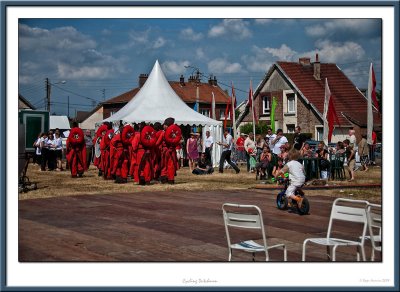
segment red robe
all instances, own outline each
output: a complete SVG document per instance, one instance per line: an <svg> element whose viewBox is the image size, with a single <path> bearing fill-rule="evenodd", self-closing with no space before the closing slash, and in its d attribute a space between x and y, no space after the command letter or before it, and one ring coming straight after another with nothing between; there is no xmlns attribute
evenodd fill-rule
<svg viewBox="0 0 400 292"><path fill-rule="evenodd" d="M176 151L176 146L172 144L168 144L165 138L165 131L162 131L157 141L157 145L161 145L161 170L160 179L162 183L168 182L173 183L175 178L178 167L178 163Z"/></svg>
<svg viewBox="0 0 400 292"><path fill-rule="evenodd" d="M84 134L81 128L75 127L71 129L66 142L67 153L66 156L71 173L72 177L82 176L85 170L87 170L86 159L86 147L84 139Z"/></svg>
<svg viewBox="0 0 400 292"><path fill-rule="evenodd" d="M101 169L103 172L103 178L106 179L111 179L111 167L110 146L110 141L111 143L110 135L112 139L114 132L111 128L111 130L108 130L102 139L100 143L101 155L101 162L100 160L101 165Z"/></svg>

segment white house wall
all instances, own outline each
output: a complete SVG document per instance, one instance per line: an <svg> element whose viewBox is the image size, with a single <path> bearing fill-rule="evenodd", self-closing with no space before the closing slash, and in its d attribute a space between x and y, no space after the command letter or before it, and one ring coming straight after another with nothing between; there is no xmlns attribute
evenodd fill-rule
<svg viewBox="0 0 400 292"><path fill-rule="evenodd" d="M103 120L103 107L100 107L97 111L93 113L85 120L81 123L79 125L80 128L84 129L95 130L95 124Z"/></svg>

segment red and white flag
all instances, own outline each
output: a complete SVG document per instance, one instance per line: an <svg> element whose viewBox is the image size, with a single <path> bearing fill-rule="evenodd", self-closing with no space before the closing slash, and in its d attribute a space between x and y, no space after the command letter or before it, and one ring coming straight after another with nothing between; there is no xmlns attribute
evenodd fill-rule
<svg viewBox="0 0 400 292"><path fill-rule="evenodd" d="M236 124L235 110L237 105L236 104L236 97L234 88L233 83L232 81L231 84L232 88L231 99L231 114L230 114L232 126L233 136L236 142L236 137L237 133Z"/></svg>
<svg viewBox="0 0 400 292"><path fill-rule="evenodd" d="M255 126L257 122L257 120L254 103L253 100L253 93L252 84L252 80L250 80L250 86L248 100L248 104L252 115L253 127L253 131L255 135Z"/></svg>
<svg viewBox="0 0 400 292"><path fill-rule="evenodd" d="M324 144L328 146L328 143L331 142L332 135L333 133L335 120L339 126L340 124L335 108L333 100L333 96L331 92L329 87L327 77L325 80L325 94L324 109L323 118L324 122L323 135L323 140Z"/></svg>

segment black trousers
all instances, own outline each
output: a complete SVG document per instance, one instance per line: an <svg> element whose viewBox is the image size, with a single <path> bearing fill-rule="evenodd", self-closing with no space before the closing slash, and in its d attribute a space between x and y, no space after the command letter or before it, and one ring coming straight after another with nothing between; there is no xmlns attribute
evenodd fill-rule
<svg viewBox="0 0 400 292"><path fill-rule="evenodd" d="M205 153L207 161L211 162L212 161L211 158L212 148L208 147L205 148Z"/></svg>
<svg viewBox="0 0 400 292"><path fill-rule="evenodd" d="M46 170L46 167L48 159L48 154L49 150L46 148L42 148L41 151L42 160L41 161L41 169L42 171Z"/></svg>
<svg viewBox="0 0 400 292"><path fill-rule="evenodd" d="M247 169L248 173L250 170L250 156L248 152L246 151L245 150L246 159Z"/></svg>
<svg viewBox="0 0 400 292"><path fill-rule="evenodd" d="M219 164L219 172L223 173L223 168L225 160L234 168L237 173L240 171L238 167L232 162L230 158L231 154L231 150L226 150L222 152Z"/></svg>

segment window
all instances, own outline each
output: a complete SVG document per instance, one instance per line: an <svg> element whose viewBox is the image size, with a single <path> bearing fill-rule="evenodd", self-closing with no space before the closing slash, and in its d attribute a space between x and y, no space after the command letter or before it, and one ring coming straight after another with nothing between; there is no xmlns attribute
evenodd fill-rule
<svg viewBox="0 0 400 292"><path fill-rule="evenodd" d="M270 114L270 102L271 98L268 96L264 96L263 98L262 96L263 104L263 114Z"/></svg>
<svg viewBox="0 0 400 292"><path fill-rule="evenodd" d="M287 112L290 113L295 113L295 94L293 93L289 94L287 94Z"/></svg>
<svg viewBox="0 0 400 292"><path fill-rule="evenodd" d="M286 125L287 129L287 133L294 133L295 131L295 125L293 124L288 124Z"/></svg>
<svg viewBox="0 0 400 292"><path fill-rule="evenodd" d="M208 109L200 109L200 113L205 116L208 117L210 117L210 110Z"/></svg>
<svg viewBox="0 0 400 292"><path fill-rule="evenodd" d="M323 127L316 127L317 135L316 134L317 139L315 140L319 141L323 141Z"/></svg>

